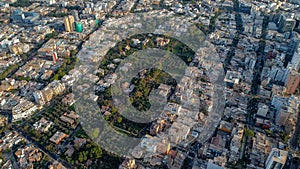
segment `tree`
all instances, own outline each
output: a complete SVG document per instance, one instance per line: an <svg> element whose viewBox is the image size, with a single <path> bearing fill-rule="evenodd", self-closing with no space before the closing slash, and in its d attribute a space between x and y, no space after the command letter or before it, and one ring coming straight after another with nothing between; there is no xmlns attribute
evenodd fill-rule
<svg viewBox="0 0 300 169"><path fill-rule="evenodd" d="M76 50L71 50L70 52L71 56L75 56L78 52L78 50L74 49Z"/></svg>
<svg viewBox="0 0 300 169"><path fill-rule="evenodd" d="M204 95L203 91L199 91L199 97L202 97Z"/></svg>
<svg viewBox="0 0 300 169"><path fill-rule="evenodd" d="M280 134L280 137L285 144L289 139L291 137L287 134L283 132L280 132L279 136Z"/></svg>
<svg viewBox="0 0 300 169"><path fill-rule="evenodd" d="M148 48L146 45L142 45L142 50L144 50Z"/></svg>
<svg viewBox="0 0 300 169"><path fill-rule="evenodd" d="M102 154L102 150L101 150L100 146L96 146L92 148L89 154L89 157L92 158L98 158L96 159L101 158Z"/></svg>
<svg viewBox="0 0 300 169"><path fill-rule="evenodd" d="M152 48L156 47L155 46L152 40L153 39L149 39L149 46Z"/></svg>
<svg viewBox="0 0 300 169"><path fill-rule="evenodd" d="M57 74L56 73L53 77L54 80L58 80L59 79L59 75Z"/></svg>
<svg viewBox="0 0 300 169"><path fill-rule="evenodd" d="M85 151L81 151L83 152L80 152L78 157L78 161L81 163L87 160L87 156Z"/></svg>
<svg viewBox="0 0 300 169"><path fill-rule="evenodd" d="M130 39L126 39L126 45L130 45Z"/></svg>
<svg viewBox="0 0 300 169"><path fill-rule="evenodd" d="M187 60L188 63L192 62L192 58L190 57L188 57Z"/></svg>
<svg viewBox="0 0 300 169"><path fill-rule="evenodd" d="M206 108L202 107L200 110L204 115L208 115L209 113Z"/></svg>
<svg viewBox="0 0 300 169"><path fill-rule="evenodd" d="M116 114L118 110L115 106L112 106L111 111L112 114Z"/></svg>
<svg viewBox="0 0 300 169"><path fill-rule="evenodd" d="M55 32L50 33L45 35L45 39L48 39L46 40L57 37L58 35L58 33L54 31Z"/></svg>
<svg viewBox="0 0 300 169"><path fill-rule="evenodd" d="M70 65L71 63L71 59L68 57L67 57L65 62L66 62L67 65Z"/></svg>
<svg viewBox="0 0 300 169"><path fill-rule="evenodd" d="M251 129L247 128L245 128L245 135L250 137L254 137L255 134L254 133Z"/></svg>
<svg viewBox="0 0 300 169"><path fill-rule="evenodd" d="M0 73L0 80L2 80L6 78L9 74L19 67L19 64L14 64L12 65L11 65L5 69L5 70Z"/></svg>
<svg viewBox="0 0 300 169"><path fill-rule="evenodd" d="M272 131L268 129L265 130L265 131L267 135L271 135L272 133Z"/></svg>
<svg viewBox="0 0 300 169"><path fill-rule="evenodd" d="M118 45L118 52L121 53L123 52L123 49L122 45Z"/></svg>
<svg viewBox="0 0 300 169"><path fill-rule="evenodd" d="M92 132L92 138L97 138L99 136L100 130L99 128L95 128Z"/></svg>
<svg viewBox="0 0 300 169"><path fill-rule="evenodd" d="M122 121L122 117L118 117L117 120L118 123L121 123Z"/></svg>
<svg viewBox="0 0 300 169"><path fill-rule="evenodd" d="M105 121L109 121L109 120L111 116L104 116Z"/></svg>

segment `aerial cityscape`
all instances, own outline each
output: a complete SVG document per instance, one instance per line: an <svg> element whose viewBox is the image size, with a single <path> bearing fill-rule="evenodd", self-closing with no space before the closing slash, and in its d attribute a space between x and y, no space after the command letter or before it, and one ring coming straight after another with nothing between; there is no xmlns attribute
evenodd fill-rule
<svg viewBox="0 0 300 169"><path fill-rule="evenodd" d="M0 0L0 169L300 169L300 0L74 0Z"/></svg>

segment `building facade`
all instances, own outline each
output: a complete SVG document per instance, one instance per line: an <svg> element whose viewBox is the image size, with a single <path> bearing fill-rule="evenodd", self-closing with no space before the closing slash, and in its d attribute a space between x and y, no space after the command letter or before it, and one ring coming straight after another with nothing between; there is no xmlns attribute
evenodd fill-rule
<svg viewBox="0 0 300 169"><path fill-rule="evenodd" d="M294 94L298 88L300 80L300 73L299 73L294 70L292 70L288 76L285 82L285 93L290 94Z"/></svg>
<svg viewBox="0 0 300 169"><path fill-rule="evenodd" d="M285 164L287 159L288 153L287 151L280 150L276 148L273 148L267 159L266 163L265 164L265 169L281 169L283 168Z"/></svg>

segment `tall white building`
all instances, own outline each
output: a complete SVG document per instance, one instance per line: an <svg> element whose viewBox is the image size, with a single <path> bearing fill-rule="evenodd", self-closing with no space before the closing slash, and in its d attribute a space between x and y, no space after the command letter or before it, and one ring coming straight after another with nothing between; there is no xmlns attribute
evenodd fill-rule
<svg viewBox="0 0 300 169"><path fill-rule="evenodd" d="M50 5L56 4L56 0L47 0L47 3Z"/></svg>
<svg viewBox="0 0 300 169"><path fill-rule="evenodd" d="M265 169L281 169L283 168L285 164L287 159L288 153L287 151L276 149L278 148L273 148L267 159L266 163L265 164Z"/></svg>
<svg viewBox="0 0 300 169"><path fill-rule="evenodd" d="M286 83L286 81L287 79L290 74L290 72L291 72L293 68L292 69L293 66L289 63L286 68L283 76L282 82L285 83Z"/></svg>
<svg viewBox="0 0 300 169"><path fill-rule="evenodd" d="M298 70L300 67L300 49L298 49L298 51L294 53L293 57L291 61L292 67L293 69Z"/></svg>

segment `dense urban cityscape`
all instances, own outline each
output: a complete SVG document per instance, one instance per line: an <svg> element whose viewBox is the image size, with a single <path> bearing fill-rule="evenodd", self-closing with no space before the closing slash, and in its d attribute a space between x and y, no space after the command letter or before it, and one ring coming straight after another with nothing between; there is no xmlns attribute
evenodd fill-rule
<svg viewBox="0 0 300 169"><path fill-rule="evenodd" d="M0 169L71 169L75 168L108 169L248 169L300 169L300 114L299 110L300 98L300 0L90 0L0 0ZM154 105L149 100L153 94L157 103L163 103L161 109L154 108L158 117L148 122L134 121L123 113L127 110L120 98L113 98L118 92L127 94L127 100L137 111L148 113ZM142 68L128 83L123 80L134 67L152 62L168 68L168 70L155 67ZM152 54L167 58L177 55L188 68L180 73L181 63L172 60L156 61ZM111 130L120 133L120 137L107 134L104 126L109 126ZM180 82L169 72L173 70L180 74ZM139 138L136 145L128 138ZM87 63L96 64L95 70L91 68ZM136 58L146 58L140 64ZM122 142L121 135L129 140ZM120 71L125 72L123 76L116 72ZM97 118L102 118L97 121L90 121Z"/></svg>

